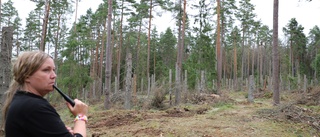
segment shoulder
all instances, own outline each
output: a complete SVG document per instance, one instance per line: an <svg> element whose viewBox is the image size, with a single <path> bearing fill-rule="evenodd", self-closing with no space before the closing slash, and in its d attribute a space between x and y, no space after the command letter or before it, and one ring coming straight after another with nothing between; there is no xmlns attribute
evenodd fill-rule
<svg viewBox="0 0 320 137"><path fill-rule="evenodd" d="M10 108L11 110L18 113L22 113L27 115L29 114L33 114L36 112L47 111L51 111L54 113L56 113L55 109L53 108L47 100L42 97L35 95L31 93L22 92L18 92L13 99L12 104L11 102Z"/></svg>

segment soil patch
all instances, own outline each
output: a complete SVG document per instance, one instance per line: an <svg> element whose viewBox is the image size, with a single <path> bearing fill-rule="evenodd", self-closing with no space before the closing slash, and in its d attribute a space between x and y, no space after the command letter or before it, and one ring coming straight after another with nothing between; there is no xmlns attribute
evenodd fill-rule
<svg viewBox="0 0 320 137"><path fill-rule="evenodd" d="M146 115L144 115L141 113L137 111L133 111L126 114L116 114L112 116L102 120L102 121L91 124L88 125L88 128L92 128L103 127L103 126L107 127L112 128L124 125L129 125L140 121L146 119Z"/></svg>

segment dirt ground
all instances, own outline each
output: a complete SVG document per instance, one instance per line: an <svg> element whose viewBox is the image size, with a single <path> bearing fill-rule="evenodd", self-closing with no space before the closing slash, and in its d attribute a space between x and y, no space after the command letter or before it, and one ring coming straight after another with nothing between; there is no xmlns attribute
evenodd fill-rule
<svg viewBox="0 0 320 137"><path fill-rule="evenodd" d="M270 98L270 92L266 91L255 95L256 97L253 103L246 102L246 92L228 92L223 96L216 98L206 95L202 98L198 96L198 101L164 109L164 110L151 109L145 110L138 109L134 110L126 110L112 109L101 112L102 104L97 104L91 107L88 128L88 137L110 137L114 136L121 137L208 137L255 137L259 136L264 137L272 137L276 136L287 137L320 137L320 109L319 104L320 92L320 88L314 88L303 94L299 91L289 91L281 93L281 105L277 106L272 106L272 98Z"/></svg>

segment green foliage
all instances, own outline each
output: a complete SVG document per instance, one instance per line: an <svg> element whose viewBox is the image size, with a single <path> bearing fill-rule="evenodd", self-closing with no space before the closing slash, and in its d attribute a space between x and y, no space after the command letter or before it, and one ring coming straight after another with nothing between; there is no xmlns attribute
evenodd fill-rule
<svg viewBox="0 0 320 137"><path fill-rule="evenodd" d="M320 76L320 54L317 54L314 60L313 60L311 65L313 69L314 69L317 74L317 76Z"/></svg>
<svg viewBox="0 0 320 137"><path fill-rule="evenodd" d="M161 0L153 1L152 15L149 15L150 1L146 0L124 0L120 1L113 1L112 25L112 43L113 49L112 54L113 62L111 78L115 76L117 47L122 39L120 67L120 77L123 78L125 67L125 58L127 53L133 53L133 71L138 77L137 81L143 79L146 84L146 63L150 62L150 73L156 75L156 81L168 79L170 68L174 74L177 52L178 37L182 35L177 28L181 28L183 5L183 1L172 2L168 0ZM95 63L105 65L106 29L105 25L108 13L108 1L104 0L94 12L91 8L77 20L73 20L75 0L51 0L51 6L48 27L48 34L46 40L51 55L54 51L57 56L56 60L59 74L58 81L62 88L67 88L71 91L81 91L83 87L88 87L93 78L90 72L93 68ZM229 0L222 2L221 13L222 48L225 68L225 78L234 78L233 51L237 47L237 72L243 66L239 65L244 61L244 70L248 66L246 60L253 53L257 53L262 56L263 70L260 75L269 75L270 63L272 32L269 27L255 20L254 7L249 0L238 1ZM212 80L216 80L216 40L216 17L216 5L207 0L201 0L192 3L193 12L187 11L184 44L183 69L188 71L188 85L190 89L194 88L202 70L206 71L206 86L211 88ZM315 26L310 32L307 38L303 33L304 29L295 19L291 19L284 31L289 40L280 46L280 68L283 79L291 81L291 85L296 85L297 79L293 76L288 76L291 70L298 70L302 74L307 74L309 79L315 71L320 77L320 58L318 54L320 41L319 27ZM21 28L21 21L11 0L3 4L2 13L2 25L14 24L16 45L20 44L20 50L37 50L40 42L45 1L31 0L37 6L27 15L25 28ZM148 21L151 16L153 20L165 11L172 12L176 26L159 33L152 21L150 60L147 60L148 50ZM254 74L258 75L258 65L255 64ZM251 49L252 44L259 45L259 49ZM77 22L72 24L72 28L68 27L70 22ZM292 47L292 60L289 52ZM104 57L97 56L104 52ZM124 19L121 25L122 15ZM237 20L241 24L236 24ZM236 73L239 78L240 73ZM103 58L101 63L100 58Z"/></svg>
<svg viewBox="0 0 320 137"><path fill-rule="evenodd" d="M306 58L307 53L306 52L307 46L306 48L307 43L307 39L304 33L303 32L304 28L300 25L298 23L295 18L292 18L289 22L286 27L283 28L283 30L285 34L289 39L290 46L291 50L292 58L293 64L292 64L295 69L301 71L295 73L305 74L309 71L306 66L309 66L308 62ZM293 62L297 61L296 60L299 62L300 66L298 66L295 64Z"/></svg>
<svg viewBox="0 0 320 137"><path fill-rule="evenodd" d="M239 4L239 9L237 13L235 14L238 19L241 23L242 29L242 31L248 32L249 28L251 28L252 25L253 27L254 19L256 16L257 15L253 12L255 8L253 4L249 2L251 1L249 0L244 0L239 2L240 6Z"/></svg>
<svg viewBox="0 0 320 137"><path fill-rule="evenodd" d="M289 83L290 81L290 86L294 88L297 88L298 86L298 78L290 75L287 76Z"/></svg>
<svg viewBox="0 0 320 137"><path fill-rule="evenodd" d="M3 5L1 11L1 23L2 25L0 26L13 26L15 18L18 17L18 12L14 6L13 8L13 2L10 0L6 1L8 2L3 3Z"/></svg>
<svg viewBox="0 0 320 137"><path fill-rule="evenodd" d="M73 97L77 97L77 94L82 92L79 91L82 91L82 88L87 88L87 87L92 81L88 73L89 71L89 66L82 66L78 64L74 61L70 60L63 62L59 69L59 76L57 79L58 84L62 87L69 89L65 91L72 91L68 93Z"/></svg>
<svg viewBox="0 0 320 137"><path fill-rule="evenodd" d="M167 28L165 34L161 33L160 36L159 46L157 50L159 55L161 56L161 59L159 60L162 60L163 64L166 68L174 69L175 68L176 56L177 49L175 47L177 43L177 39L174 35L171 29L169 28Z"/></svg>

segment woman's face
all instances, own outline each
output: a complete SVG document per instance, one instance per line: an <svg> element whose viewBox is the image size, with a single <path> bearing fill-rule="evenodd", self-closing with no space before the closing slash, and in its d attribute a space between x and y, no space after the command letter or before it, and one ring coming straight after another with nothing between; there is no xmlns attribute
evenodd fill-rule
<svg viewBox="0 0 320 137"><path fill-rule="evenodd" d="M53 91L53 86L55 82L56 76L55 71L55 67L54 62L52 58L47 58L40 68L32 75L28 77L27 78L25 81L24 90L29 91L35 94L42 96L44 96L51 91Z"/></svg>

